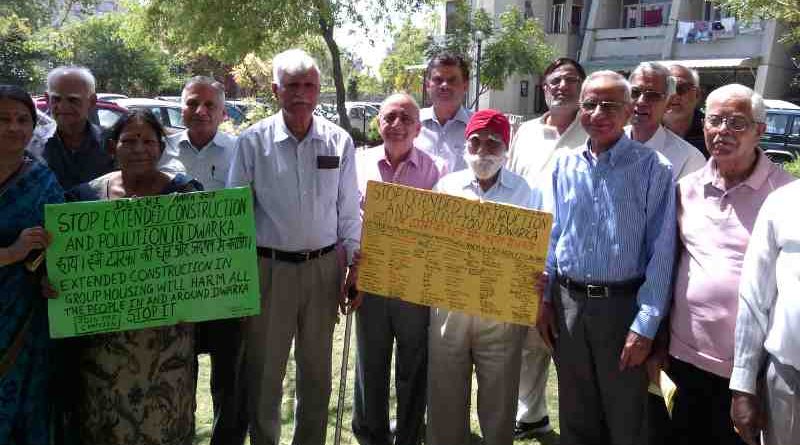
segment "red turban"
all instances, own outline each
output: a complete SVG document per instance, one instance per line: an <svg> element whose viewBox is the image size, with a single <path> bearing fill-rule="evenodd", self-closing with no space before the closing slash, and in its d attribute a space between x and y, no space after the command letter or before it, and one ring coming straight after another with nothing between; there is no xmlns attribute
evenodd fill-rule
<svg viewBox="0 0 800 445"><path fill-rule="evenodd" d="M503 113L499 111L491 109L484 109L473 114L465 130L465 137L468 138L473 133L480 130L487 129L499 136L508 149L510 138L510 123Z"/></svg>

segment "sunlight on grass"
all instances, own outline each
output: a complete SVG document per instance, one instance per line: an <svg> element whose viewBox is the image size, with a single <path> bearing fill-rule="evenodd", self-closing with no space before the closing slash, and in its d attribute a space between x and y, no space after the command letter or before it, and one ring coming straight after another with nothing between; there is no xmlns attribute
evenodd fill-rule
<svg viewBox="0 0 800 445"><path fill-rule="evenodd" d="M209 370L210 362L207 355L201 355L199 363L197 394L196 425L196 435L194 444L209 445L212 423L212 404L209 389ZM336 420L336 413L345 329L343 316L334 333L333 376L333 386L329 408L329 415L327 445L333 445ZM281 444L290 444L293 430L295 396L294 392L295 380L294 360L290 357L284 382L284 392L281 410L282 429ZM349 359L344 412L341 437L341 444L358 444L351 431L352 409L352 401L355 360L355 320L353 320ZM558 420L557 385L554 366L551 366L548 384L548 406L552 425L558 430ZM477 383L473 378L473 385L471 425L475 444L479 442L480 430L475 405ZM551 435L539 441L535 439L515 442L519 444L534 445L536 444L551 445L558 444L556 435ZM390 394L392 408L395 404L395 393L393 385ZM389 416L394 417L393 407ZM392 386L394 380L392 375Z"/></svg>

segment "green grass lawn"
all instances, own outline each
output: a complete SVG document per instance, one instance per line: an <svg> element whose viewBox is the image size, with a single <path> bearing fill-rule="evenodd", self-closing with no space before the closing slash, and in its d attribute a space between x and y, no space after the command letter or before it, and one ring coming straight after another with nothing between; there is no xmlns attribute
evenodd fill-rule
<svg viewBox="0 0 800 445"><path fill-rule="evenodd" d="M201 356L197 390L196 431L195 444L209 444L212 421L212 406L209 388L209 363L208 356ZM333 387L329 409L328 444L333 445L336 419L336 414L344 338L345 324L343 316L334 333L333 380ZM295 380L294 361L290 358L284 383L284 392L282 410L282 420L283 424L281 444L290 444L293 426L294 392ZM355 326L353 326L348 364L349 370L347 377L344 417L341 438L341 444L358 444L350 430L352 407L352 393L354 377L355 355ZM551 366L547 392L550 417L556 431L540 438L516 442L520 444L530 444L553 445L558 444L557 387L554 366ZM474 443L480 443L480 430L475 408L477 384L473 378L472 410L471 421ZM394 392L392 387L392 405L394 402Z"/></svg>

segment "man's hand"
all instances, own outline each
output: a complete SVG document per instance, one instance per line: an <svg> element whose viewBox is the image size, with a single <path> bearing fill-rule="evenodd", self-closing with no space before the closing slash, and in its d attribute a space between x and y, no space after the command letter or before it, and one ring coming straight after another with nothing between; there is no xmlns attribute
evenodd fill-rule
<svg viewBox="0 0 800 445"><path fill-rule="evenodd" d="M647 358L651 350L653 341L650 339L632 331L629 331L620 358L619 367L620 371L641 365Z"/></svg>
<svg viewBox="0 0 800 445"><path fill-rule="evenodd" d="M49 246L51 239L50 235L41 226L35 226L23 230L12 245L7 248L7 264L12 264L24 260L32 250L44 250Z"/></svg>
<svg viewBox="0 0 800 445"><path fill-rule="evenodd" d="M763 429L765 424L758 397L755 395L737 391L733 391L731 406L731 418L734 424L734 428L743 440L750 445L758 445L760 442L760 433Z"/></svg>
<svg viewBox="0 0 800 445"><path fill-rule="evenodd" d="M552 354L555 342L558 337L558 329L554 310L551 302L543 301L543 299L540 303L539 313L536 327L542 339L550 353Z"/></svg>
<svg viewBox="0 0 800 445"><path fill-rule="evenodd" d="M363 293L358 291L357 290L358 265L355 263L348 267L346 279L344 281L340 290L339 302L340 310L343 315L346 315L357 310L363 300Z"/></svg>

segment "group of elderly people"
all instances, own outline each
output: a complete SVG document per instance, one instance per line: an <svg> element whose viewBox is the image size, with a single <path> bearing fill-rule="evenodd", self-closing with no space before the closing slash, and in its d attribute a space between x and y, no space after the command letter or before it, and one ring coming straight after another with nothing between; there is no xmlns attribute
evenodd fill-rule
<svg viewBox="0 0 800 445"><path fill-rule="evenodd" d="M484 443L503 444L551 430L544 394L551 355L558 373L561 444L749 443L792 444L800 441L800 351L792 337L800 331L800 306L791 296L800 275L798 213L790 202L799 185L757 147L766 116L762 98L744 85L726 85L708 94L704 118L696 108L701 93L697 73L683 66L641 63L627 79L609 70L587 74L574 59L556 59L542 74L548 113L519 127L512 140L509 120L496 109L472 113L463 107L470 72L461 56L444 53L432 57L424 79L433 106L421 110L410 95L397 93L383 101L378 119L383 145L356 151L346 131L313 114L320 92L320 73L314 60L301 50L288 50L274 57L272 89L281 109L234 138L217 130L224 117L224 88L210 77L192 77L181 94L186 131L167 137L154 115L136 110L118 121L106 141L87 117L95 100L93 75L81 67L59 67L48 75L47 99L58 130L44 145L26 151L37 121L33 100L19 88L0 85L0 282L3 324L0 329L0 444L190 444L193 440L197 353L210 353L214 424L211 443L241 445L248 433L254 445L280 443L282 387L292 345L296 364L295 444L326 443L334 326L340 312L357 314L357 357L352 429L359 444L413 444L460 445L470 442L470 397L474 369L477 380L477 411ZM45 297L58 298L39 262L52 237L43 229L44 204L180 193L240 186L253 188L262 311L259 316L105 334L60 341L49 341ZM542 299L536 329L354 291L357 287L361 217L369 179L550 212L555 216L545 271L537 280ZM657 387L666 375L678 386L670 415ZM395 426L390 425L389 390L393 349L397 404Z"/></svg>

